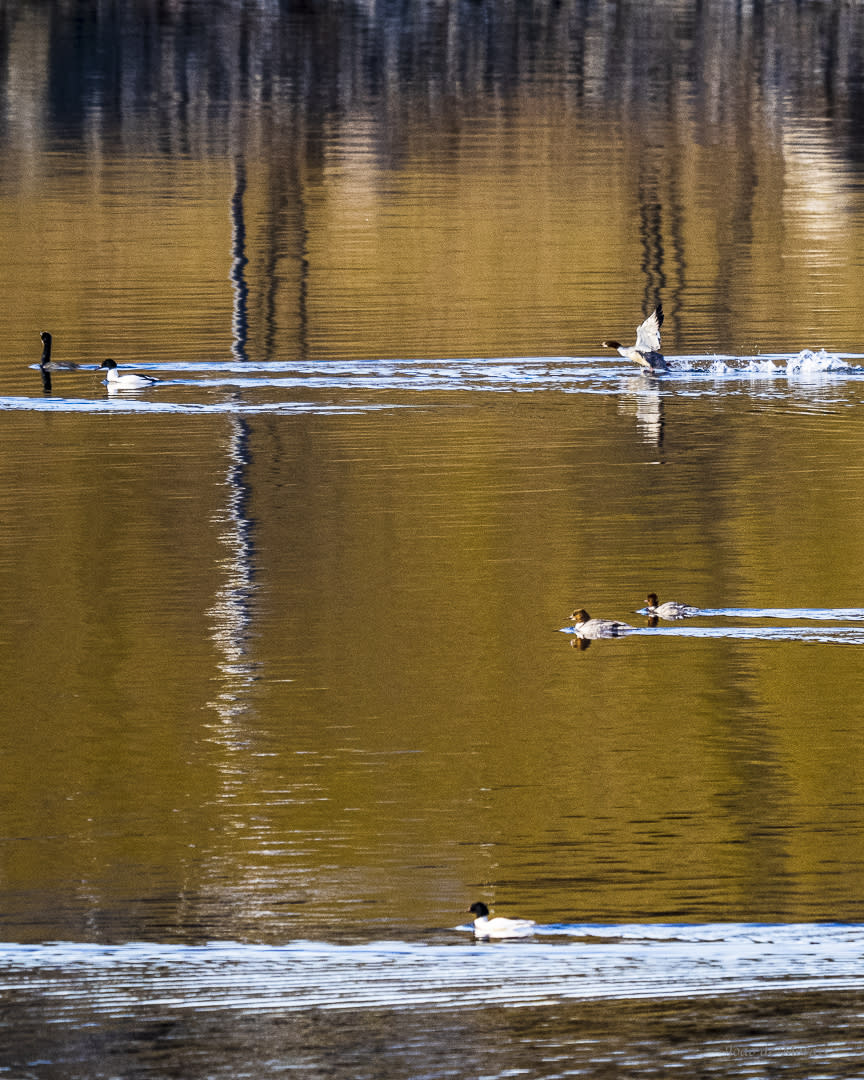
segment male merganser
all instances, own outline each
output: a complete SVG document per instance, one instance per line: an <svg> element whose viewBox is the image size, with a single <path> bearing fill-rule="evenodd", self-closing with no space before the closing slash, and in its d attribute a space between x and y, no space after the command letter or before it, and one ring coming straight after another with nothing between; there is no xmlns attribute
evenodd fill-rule
<svg viewBox="0 0 864 1080"><path fill-rule="evenodd" d="M113 359L105 359L100 366L101 369L107 369L106 381L110 389L143 389L158 384L159 380L148 376L134 373L120 374L116 363Z"/></svg>
<svg viewBox="0 0 864 1080"><path fill-rule="evenodd" d="M661 346L660 329L664 319L662 304L658 304L653 313L638 327L635 346L626 347L614 340L605 340L602 346L614 349L622 356L636 363L648 374L668 373L668 368L664 357L660 351Z"/></svg>
<svg viewBox="0 0 864 1080"><path fill-rule="evenodd" d="M43 372L51 371L79 370L79 365L73 362L59 362L51 360L52 336L49 332L44 331L39 334L43 345L43 350L40 362L40 367Z"/></svg>
<svg viewBox="0 0 864 1080"><path fill-rule="evenodd" d="M652 592L648 594L646 602L647 612L649 616L667 619L677 619L695 616L699 614L699 609L691 606L674 601L669 601L659 604L657 594Z"/></svg>
<svg viewBox="0 0 864 1080"><path fill-rule="evenodd" d="M474 920L474 932L477 937L484 938L514 938L532 936L536 925L533 920L496 917L489 919L489 909L485 903L478 901L471 905L470 912L476 916Z"/></svg>
<svg viewBox="0 0 864 1080"><path fill-rule="evenodd" d="M604 638L617 637L635 629L633 626L620 621L604 619L592 619L585 609L578 609L571 613L570 618L574 623L574 629L578 636L585 638Z"/></svg>

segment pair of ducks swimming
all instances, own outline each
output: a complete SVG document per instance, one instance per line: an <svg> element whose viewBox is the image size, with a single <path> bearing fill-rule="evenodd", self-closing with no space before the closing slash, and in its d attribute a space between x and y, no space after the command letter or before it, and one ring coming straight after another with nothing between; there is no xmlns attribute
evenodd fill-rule
<svg viewBox="0 0 864 1080"><path fill-rule="evenodd" d="M575 633L581 638L599 638L620 636L636 628L628 624L617 620L599 619L592 619L584 608L574 610L570 616L573 623ZM647 594L645 613L651 619L679 619L699 615L699 609L676 601L667 601L660 605L656 592Z"/></svg>
<svg viewBox="0 0 864 1080"><path fill-rule="evenodd" d="M106 381L110 388L125 389L143 389L157 384L159 380L151 377L134 373L120 373L116 362L112 359L105 359L99 369L106 369ZM81 370L81 366L71 362L59 362L51 360L52 336L49 332L44 331L39 334L43 345L40 368L43 373L54 371L68 371Z"/></svg>

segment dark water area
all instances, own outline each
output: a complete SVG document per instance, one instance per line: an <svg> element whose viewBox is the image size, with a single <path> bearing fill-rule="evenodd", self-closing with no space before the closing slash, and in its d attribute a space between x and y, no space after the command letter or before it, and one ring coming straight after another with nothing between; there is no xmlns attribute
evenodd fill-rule
<svg viewBox="0 0 864 1080"><path fill-rule="evenodd" d="M5 315L0 351L0 686L0 1077L259 1076L291 1071L310 1077L699 1076L859 1076L864 865L864 598L856 570L864 556L862 257L864 250L864 8L854 3L628 2L10 2L0 1L0 279ZM668 374L651 378L601 341L625 341L659 301ZM533 940L475 943L467 909L473 901L538 922ZM575 632L567 616L577 608L633 627L613 636ZM136 391L105 383L104 358L159 381ZM647 592L691 605L687 619L650 617ZM53 334L53 360L77 369L40 370L41 330Z"/></svg>

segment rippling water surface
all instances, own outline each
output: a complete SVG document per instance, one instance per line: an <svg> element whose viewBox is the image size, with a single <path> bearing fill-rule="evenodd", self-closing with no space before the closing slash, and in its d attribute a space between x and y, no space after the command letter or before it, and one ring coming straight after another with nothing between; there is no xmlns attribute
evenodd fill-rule
<svg viewBox="0 0 864 1080"><path fill-rule="evenodd" d="M264 1076L291 1071L306 1077L713 1076L859 1076L864 875L864 645L861 289L864 12L855 4L512 4L350 3L38 5L0 2L0 225L4 336L0 348L0 638L0 995L0 1077ZM648 379L600 342L631 336L659 300L669 375ZM539 923L532 941L477 943L465 921L473 900ZM634 627L615 639L583 640L567 622L575 607ZM105 357L160 380L142 392L111 391L99 366ZM647 592L695 606L695 617L648 624ZM76 371L40 371L40 330Z"/></svg>
<svg viewBox="0 0 864 1080"><path fill-rule="evenodd" d="M815 1057L842 1076L858 1059L859 1021L846 1031L836 1029L859 988L864 933L859 925L727 925L539 926L537 942L471 946L399 940L347 945L299 942L277 947L223 942L198 947L136 943L112 946L63 943L5 947L0 954L3 989L14 995L9 1012L22 1047L39 1043L39 1053L77 1072L84 1043L66 1025L105 1030L101 1064L109 1072L130 1032L137 1032L133 1068L149 1072L181 1045L197 1045L220 1024L242 1034L253 1022L257 1043L238 1054L237 1036L207 1068L209 1075L235 1075L239 1068L269 1068L287 1052L293 1067L338 1067L350 1064L345 1042L361 1027L376 1048L374 1065L363 1061L358 1075L403 1076L415 1074L417 1060L445 1072L479 1062L494 1072L526 1069L546 1075L576 1074L624 1053L633 1068L659 1062L720 1076L743 1060L776 1067L782 1062L790 1075L803 1077ZM678 1033L668 1042L656 1036L666 1017ZM813 1029L830 1009L835 1027L828 1033ZM416 1021L434 1008L437 1022L423 1031ZM506 1019L490 1025L490 1012L514 1010ZM186 1052L186 1068L197 1075L199 1062ZM467 1042L462 1052L446 1044L456 1036ZM51 1011L52 1027L42 1028L45 1007ZM605 1003L605 1024L598 1021L598 1002ZM329 1046L318 1044L326 1030Z"/></svg>

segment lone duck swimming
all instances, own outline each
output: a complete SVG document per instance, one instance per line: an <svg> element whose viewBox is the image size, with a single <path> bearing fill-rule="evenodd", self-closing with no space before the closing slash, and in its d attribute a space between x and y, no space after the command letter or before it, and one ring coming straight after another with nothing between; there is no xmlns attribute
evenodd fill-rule
<svg viewBox="0 0 864 1080"><path fill-rule="evenodd" d="M474 933L477 938L514 938L527 937L533 935L536 923L532 920L497 917L489 918L489 909L485 903L478 901L471 905L470 912L475 915L474 924Z"/></svg>
<svg viewBox="0 0 864 1080"><path fill-rule="evenodd" d="M112 359L105 359L99 367L107 370L106 381L109 389L131 390L144 389L158 384L160 380L133 372L120 374L116 362Z"/></svg>
<svg viewBox="0 0 864 1080"><path fill-rule="evenodd" d="M668 619L677 619L695 616L699 614L699 609L676 601L669 601L659 604L657 594L652 592L648 594L646 602L646 612L649 617Z"/></svg>
<svg viewBox="0 0 864 1080"><path fill-rule="evenodd" d="M633 626L620 621L604 619L592 619L585 609L577 609L569 616L574 624L574 631L579 637L592 639L617 637L622 636L628 632L634 630Z"/></svg>
<svg viewBox="0 0 864 1080"><path fill-rule="evenodd" d="M616 350L620 355L638 364L646 374L664 374L669 370L664 357L660 350L661 346L660 328L664 319L662 304L658 304L653 313L638 327L635 346L625 347L615 340L603 340L603 346Z"/></svg>

